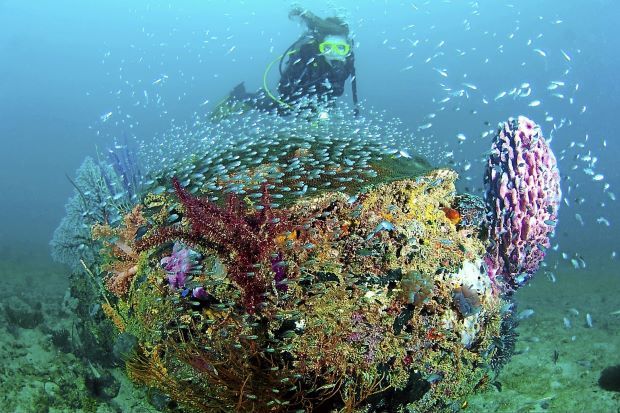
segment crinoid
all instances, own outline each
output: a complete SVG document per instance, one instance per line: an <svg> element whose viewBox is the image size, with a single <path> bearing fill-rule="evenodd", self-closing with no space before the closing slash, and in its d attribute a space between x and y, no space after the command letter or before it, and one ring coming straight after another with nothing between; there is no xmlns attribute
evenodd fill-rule
<svg viewBox="0 0 620 413"><path fill-rule="evenodd" d="M184 214L190 225L190 231L176 227L165 227L137 242L137 251L143 251L168 240L179 239L187 241L191 245L197 244L202 247L217 251L226 265L229 277L237 284L243 293L243 303L248 313L254 313L262 300L262 296L271 285L275 275L270 260L272 252L276 254L276 235L287 230L290 226L282 213L273 209L266 182L262 184L262 195L255 211L250 211L244 207L239 197L235 193L228 194L225 206L221 207L205 198L194 197L182 187L178 180L174 177L173 186L176 194L184 209Z"/></svg>

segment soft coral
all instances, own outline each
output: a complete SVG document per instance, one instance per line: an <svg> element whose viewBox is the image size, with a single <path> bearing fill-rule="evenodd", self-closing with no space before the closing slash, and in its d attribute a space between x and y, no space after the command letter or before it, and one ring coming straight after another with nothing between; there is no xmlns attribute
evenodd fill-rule
<svg viewBox="0 0 620 413"><path fill-rule="evenodd" d="M243 303L248 313L254 313L264 294L271 285L273 278L272 264L269 259L272 253L276 253L276 235L290 228L282 212L273 210L266 182L263 183L259 211L247 212L237 194L229 194L225 206L221 207L207 199L193 196L181 186L177 178L173 178L173 186L177 196L184 208L184 215L190 221L191 229L188 233L176 229L166 228L141 242L140 249L145 249L158 243L168 235L173 238L187 240L218 251L227 267L228 275L239 287L243 294Z"/></svg>

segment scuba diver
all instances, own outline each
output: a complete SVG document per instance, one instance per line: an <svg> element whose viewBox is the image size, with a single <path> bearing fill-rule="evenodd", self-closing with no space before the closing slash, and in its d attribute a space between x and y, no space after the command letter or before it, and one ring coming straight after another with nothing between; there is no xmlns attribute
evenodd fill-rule
<svg viewBox="0 0 620 413"><path fill-rule="evenodd" d="M349 37L349 27L340 17L330 17L323 19L308 11L300 8L293 8L289 14L289 18L300 18L308 30L279 57L268 65L263 77L263 88L255 93L247 93L243 82L236 86L227 98L215 108L211 115L211 119L222 119L235 112L242 112L249 108L253 108L266 111L276 110L278 114L287 114L296 108L317 108L307 102L315 100L328 107L335 105L335 99L343 95L346 80L351 78L353 102L355 106L354 115L358 116L357 86L353 50L353 41ZM280 78L278 88L279 96L275 96L267 86L267 75L272 66L279 61ZM283 64L285 57L287 61L283 70Z"/></svg>

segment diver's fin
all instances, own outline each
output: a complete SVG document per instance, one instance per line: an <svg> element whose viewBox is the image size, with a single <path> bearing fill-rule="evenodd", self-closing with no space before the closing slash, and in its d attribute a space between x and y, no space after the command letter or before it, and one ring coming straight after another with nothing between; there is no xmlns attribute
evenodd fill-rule
<svg viewBox="0 0 620 413"><path fill-rule="evenodd" d="M241 114L249 108L247 103L252 94L247 93L244 82L241 82L232 89L228 96L218 103L209 116L210 120L217 122L227 118L234 114Z"/></svg>
<svg viewBox="0 0 620 413"><path fill-rule="evenodd" d="M241 82L233 88L229 95L229 97L239 100L243 100L248 97L248 94L245 88L244 82Z"/></svg>

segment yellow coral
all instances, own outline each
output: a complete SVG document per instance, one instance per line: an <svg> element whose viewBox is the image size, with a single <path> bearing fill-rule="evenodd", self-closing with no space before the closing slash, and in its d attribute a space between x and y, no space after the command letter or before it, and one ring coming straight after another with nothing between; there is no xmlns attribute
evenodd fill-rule
<svg viewBox="0 0 620 413"><path fill-rule="evenodd" d="M125 323L118 312L108 303L104 302L102 305L102 309L104 313L114 324L120 332L124 332L126 327Z"/></svg>

